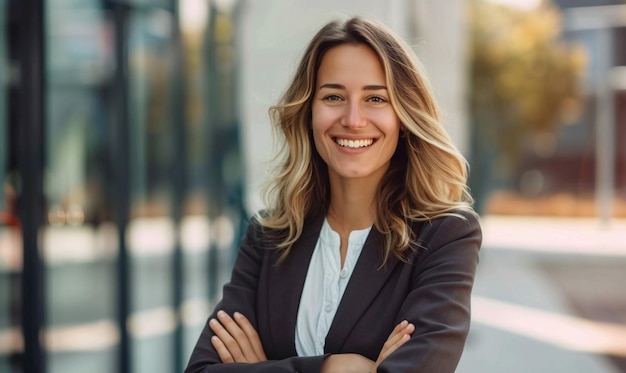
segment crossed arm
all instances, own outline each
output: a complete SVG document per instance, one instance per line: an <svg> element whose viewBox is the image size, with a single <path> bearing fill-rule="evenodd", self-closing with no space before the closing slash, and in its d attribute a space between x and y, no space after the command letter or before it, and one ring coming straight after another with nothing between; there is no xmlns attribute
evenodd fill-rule
<svg viewBox="0 0 626 373"><path fill-rule="evenodd" d="M291 349L278 344L263 346L260 341L270 338L262 334L269 321L254 313L257 306L255 302L265 251L255 249L254 234L248 234L244 237L231 282L224 287L224 297L217 308L227 312L214 314L201 335L192 354L186 372L205 373L216 371L225 372L345 372L373 372L377 370L386 372L413 371L453 372L460 357L469 327L469 309L471 289L478 257L481 235L478 220L468 214L467 221L450 216L419 227L419 241L424 242L425 249L416 252L417 258L413 265L401 267L399 274L405 280L393 286L401 292L408 291L397 313L397 318L408 320L413 324L401 323L393 329L379 351L368 351L369 359L357 354L326 354L322 356L305 357L293 356ZM386 309L390 297L378 299L368 308L366 324L374 322L381 308ZM360 328L355 338L367 338L369 330L367 326ZM378 333L378 344L387 331L374 328ZM347 351L365 351L353 344ZM267 360L266 352L278 359ZM234 315L237 310L244 315Z"/></svg>
<svg viewBox="0 0 626 373"><path fill-rule="evenodd" d="M223 363L255 363L267 360L257 332L245 316L235 311L232 317L223 311L219 311L216 319L210 319L209 325L215 335L211 338L211 342ZM328 356L324 361L322 365L321 373L346 372L375 372L379 364L394 351L410 339L411 334L415 331L415 326L404 320L395 327L384 344L375 362L359 354L336 354Z"/></svg>

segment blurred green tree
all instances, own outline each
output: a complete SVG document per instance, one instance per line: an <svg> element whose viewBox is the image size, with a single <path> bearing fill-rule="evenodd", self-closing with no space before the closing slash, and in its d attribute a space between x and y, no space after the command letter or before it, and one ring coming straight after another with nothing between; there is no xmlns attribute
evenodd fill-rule
<svg viewBox="0 0 626 373"><path fill-rule="evenodd" d="M576 118L581 106L581 76L586 65L586 53L582 48L561 40L561 19L559 9L548 1L543 1L538 7L527 10L516 9L486 0L471 0L469 8L469 24L471 35L471 55L470 80L471 92L469 100L471 118L473 125L473 146L471 186L477 196L477 204L481 203L489 184L495 182L506 183L512 172L517 169L525 141L541 141L548 134L553 134L558 125Z"/></svg>

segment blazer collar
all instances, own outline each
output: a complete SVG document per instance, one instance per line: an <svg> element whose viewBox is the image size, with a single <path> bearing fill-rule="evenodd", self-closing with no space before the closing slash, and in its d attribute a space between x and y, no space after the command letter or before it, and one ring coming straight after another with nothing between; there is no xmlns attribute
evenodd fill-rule
<svg viewBox="0 0 626 373"><path fill-rule="evenodd" d="M384 285L398 263L398 259L394 256L389 257L387 263L382 267L382 248L384 244L384 236L373 227L365 243L338 308L326 338L325 352L340 351L347 337L358 321Z"/></svg>
<svg viewBox="0 0 626 373"><path fill-rule="evenodd" d="M289 349L277 351L280 356L297 356L295 345L295 328L300 300L310 261L318 239L325 216L319 215L306 221L301 236L292 248L289 254L282 263L274 265L269 272L269 296L270 328L275 346L289 346ZM278 253L275 258L279 257Z"/></svg>
<svg viewBox="0 0 626 373"><path fill-rule="evenodd" d="M283 356L296 356L295 332L298 310L309 264L318 239L325 216L321 215L306 221L302 235L293 247L290 253L284 261L270 270L269 292L270 318L270 328L275 346L289 346L288 350L277 351ZM338 308L332 324L326 339L325 351L340 351L347 337L362 315L381 289L392 272L398 261L394 256L390 257L386 265L381 268L382 258L381 248L384 244L384 236L373 227L365 243Z"/></svg>

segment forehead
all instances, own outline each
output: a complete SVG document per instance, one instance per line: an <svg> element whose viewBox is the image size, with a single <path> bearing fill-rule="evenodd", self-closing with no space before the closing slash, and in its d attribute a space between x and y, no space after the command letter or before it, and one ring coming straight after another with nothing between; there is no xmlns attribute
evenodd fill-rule
<svg viewBox="0 0 626 373"><path fill-rule="evenodd" d="M326 83L320 80L336 80L340 81L347 80L367 80L369 84L385 84L385 72L378 56L372 48L364 44L342 44L331 48L325 53L322 59L317 72L317 77L318 83Z"/></svg>

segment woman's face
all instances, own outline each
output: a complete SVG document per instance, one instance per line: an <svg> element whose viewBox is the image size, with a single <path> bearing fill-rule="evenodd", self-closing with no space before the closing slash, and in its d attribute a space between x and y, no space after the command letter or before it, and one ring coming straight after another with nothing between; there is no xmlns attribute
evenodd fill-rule
<svg viewBox="0 0 626 373"><path fill-rule="evenodd" d="M386 172L397 146L400 129L400 122L390 102L384 71L374 51L365 45L342 44L327 51L322 60L317 74L316 89L312 109L312 128L316 149L327 165L331 181L336 179L365 178L377 184Z"/></svg>

